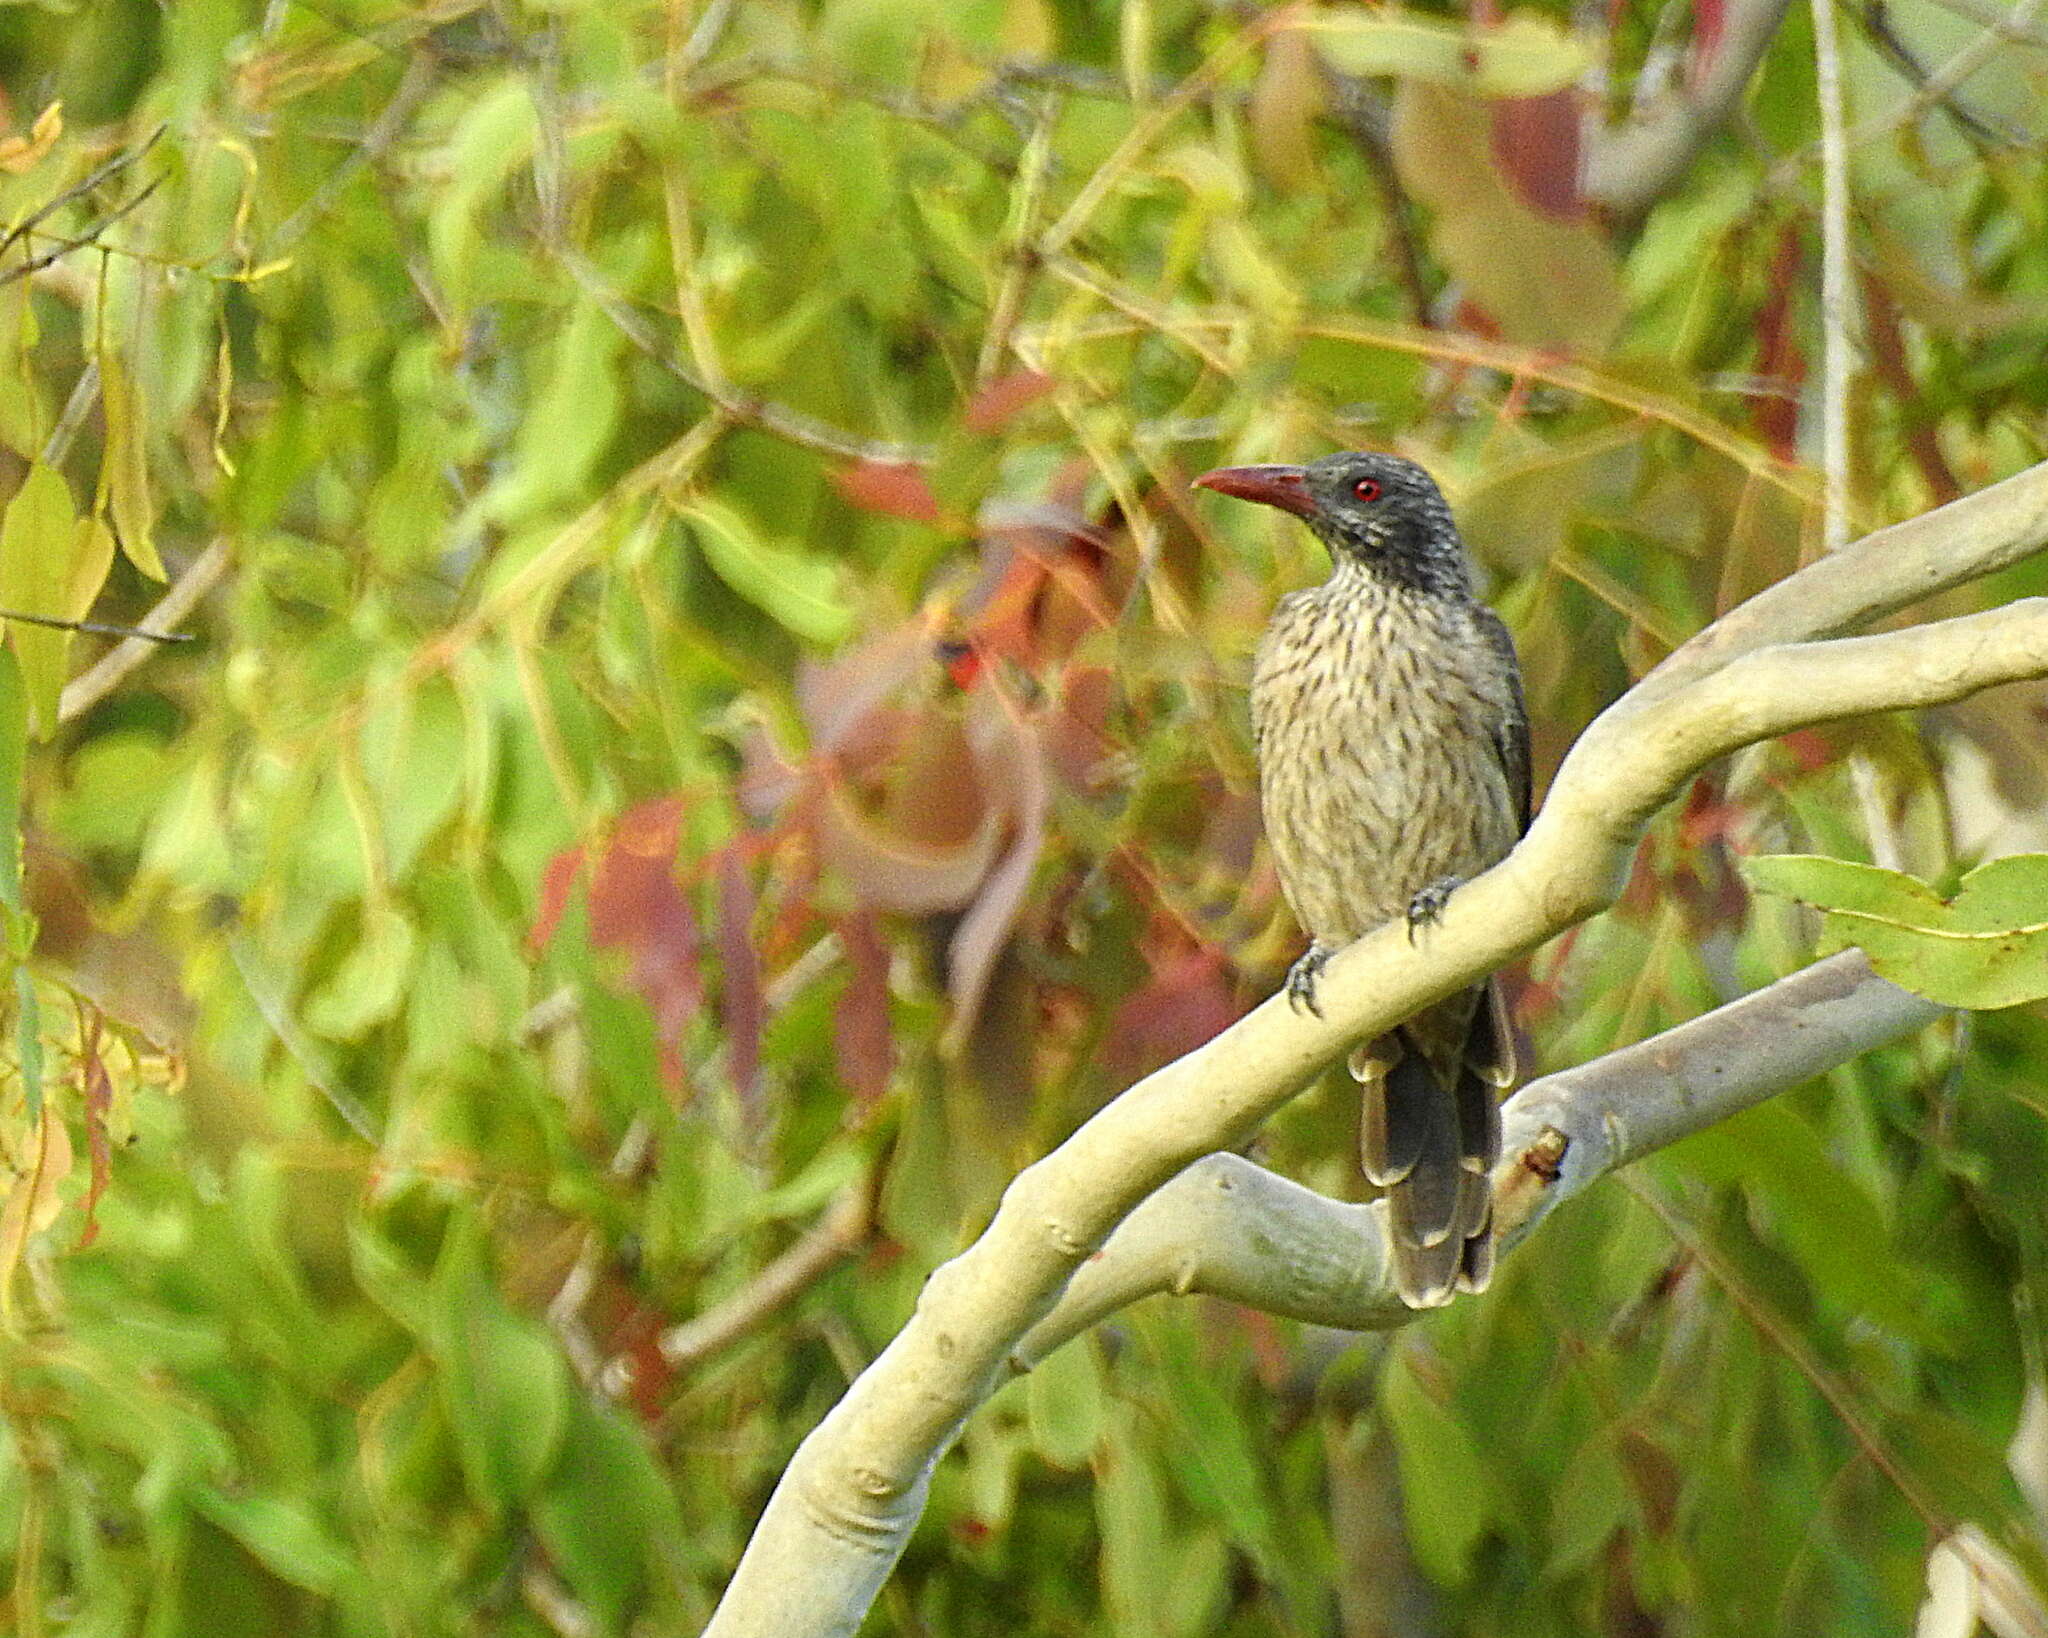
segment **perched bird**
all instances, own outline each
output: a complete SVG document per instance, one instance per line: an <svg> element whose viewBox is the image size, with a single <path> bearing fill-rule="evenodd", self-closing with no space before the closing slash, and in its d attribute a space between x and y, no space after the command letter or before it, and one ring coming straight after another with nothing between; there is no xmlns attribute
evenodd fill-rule
<svg viewBox="0 0 2048 1638"><path fill-rule="evenodd" d="M1292 1002L1317 1012L1316 980L1335 949L1399 915L1413 928L1435 918L1456 885L1503 858L1529 824L1531 794L1528 724L1516 656L1506 627L1474 594L1462 539L1438 486L1420 466L1388 454L1350 451L1306 464L1215 469L1196 485L1300 516L1330 551L1332 571L1324 585L1282 597L1259 649L1250 690L1265 826L1288 902L1312 942L1286 979ZM1496 980L1436 1003L1351 1054L1351 1071L1363 1087L1361 1155L1366 1176L1387 1191L1395 1284L1410 1307L1440 1306L1458 1289L1483 1290L1493 1269L1490 1174L1500 1149L1499 1093L1515 1081L1514 1042Z"/></svg>

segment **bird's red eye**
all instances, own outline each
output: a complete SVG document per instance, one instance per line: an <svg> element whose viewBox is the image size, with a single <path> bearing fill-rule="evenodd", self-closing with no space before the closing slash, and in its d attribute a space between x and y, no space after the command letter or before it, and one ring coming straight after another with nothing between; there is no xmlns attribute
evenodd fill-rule
<svg viewBox="0 0 2048 1638"><path fill-rule="evenodd" d="M1363 502L1374 502L1380 499L1383 493L1382 486L1378 480L1371 478L1360 479L1354 486L1353 491L1357 499Z"/></svg>

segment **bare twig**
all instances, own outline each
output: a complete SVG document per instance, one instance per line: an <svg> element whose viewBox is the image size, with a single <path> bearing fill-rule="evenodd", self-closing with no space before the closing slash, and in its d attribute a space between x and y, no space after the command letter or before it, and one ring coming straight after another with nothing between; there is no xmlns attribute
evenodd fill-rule
<svg viewBox="0 0 2048 1638"><path fill-rule="evenodd" d="M864 1245L873 1224L870 1186L862 1181L840 1194L819 1221L787 1250L763 1267L745 1287L695 1317L664 1332L658 1343L665 1361L680 1370L689 1370L755 1330ZM625 1386L626 1361L614 1360L607 1366L603 1380L608 1391L618 1392Z"/></svg>
<svg viewBox="0 0 2048 1638"><path fill-rule="evenodd" d="M433 86L440 62L432 50L415 44L409 55L407 66L396 90L361 138L309 196L274 232L266 249L272 259L283 255L327 212L340 192L364 167L380 161L397 140Z"/></svg>
<svg viewBox="0 0 2048 1638"><path fill-rule="evenodd" d="M2032 23L2016 21L2017 13L2008 13L1993 0L1933 0L1944 9L1986 25L2002 38L2031 49L2048 51L2048 32Z"/></svg>
<svg viewBox="0 0 2048 1638"><path fill-rule="evenodd" d="M36 230L42 222L61 209L94 191L101 184L146 156L164 134L167 126L160 124L139 146L120 152L98 167L79 182L61 191L0 237L0 255ZM149 190L145 189L143 194L117 211L116 216L133 207Z"/></svg>
<svg viewBox="0 0 2048 1638"><path fill-rule="evenodd" d="M733 424L750 427L818 452L845 459L891 464L921 463L934 458L928 447L868 439L766 399L746 394L729 383L713 379L679 360L581 254L564 245L557 251L563 266L634 347L706 398Z"/></svg>
<svg viewBox="0 0 2048 1638"><path fill-rule="evenodd" d="M1992 61L2002 47L2014 40L2028 38L2045 0L2021 0L2014 10L1928 75L1923 83L1898 106L1851 129L1844 140L1851 147L1895 132L1950 96L1965 81ZM1825 131L1822 156L1825 164Z"/></svg>
<svg viewBox="0 0 2048 1638"><path fill-rule="evenodd" d="M77 250L92 247L106 231L145 202L161 184L161 177L151 180L134 195L76 236L44 236L55 240L53 248L38 255L29 256L19 263L0 272L0 286L30 276ZM10 245L24 236L27 230L24 226L8 236L5 244Z"/></svg>
<svg viewBox="0 0 2048 1638"><path fill-rule="evenodd" d="M1324 63L1323 75L1331 94L1334 115L1357 146L1377 186L1389 226L1388 238L1394 252L1395 270L1407 300L1412 321L1420 328L1432 327L1431 301L1423 272L1412 205L1402 185L1392 155L1389 114L1363 79L1341 73Z"/></svg>
<svg viewBox="0 0 2048 1638"><path fill-rule="evenodd" d="M222 579L233 554L225 537L216 539L184 570L139 624L140 630L152 636L129 637L112 649L86 671L65 686L60 696L58 722L71 722L89 711L157 651L160 645L150 637L172 631Z"/></svg>

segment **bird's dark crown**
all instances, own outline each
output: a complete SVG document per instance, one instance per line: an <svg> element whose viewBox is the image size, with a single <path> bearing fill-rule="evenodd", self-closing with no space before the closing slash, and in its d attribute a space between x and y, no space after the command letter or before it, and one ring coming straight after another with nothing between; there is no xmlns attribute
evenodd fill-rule
<svg viewBox="0 0 2048 1638"><path fill-rule="evenodd" d="M1304 487L1315 508L1305 519L1338 561L1345 557L1394 580L1430 590L1469 590L1470 580L1463 544L1448 504L1430 474L1416 463L1388 453L1355 451L1328 455L1302 468Z"/></svg>

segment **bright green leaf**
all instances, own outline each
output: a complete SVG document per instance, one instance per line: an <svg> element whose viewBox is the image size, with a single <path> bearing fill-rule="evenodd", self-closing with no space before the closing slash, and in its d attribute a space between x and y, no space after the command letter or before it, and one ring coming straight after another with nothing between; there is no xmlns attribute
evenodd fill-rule
<svg viewBox="0 0 2048 1638"><path fill-rule="evenodd" d="M839 594L841 572L835 560L788 545L771 542L734 508L714 499L697 498L677 506L678 513L690 526L711 567L736 594L755 604L784 628L812 643L827 647L843 639L852 628L853 611Z"/></svg>
<svg viewBox="0 0 2048 1638"><path fill-rule="evenodd" d="M1860 946L1881 976L1941 1004L1978 1010L1994 1010L2048 997L2048 854L2027 854L1991 861L1966 875L1954 895L1944 902L1925 882L1874 866L1818 856L1762 856L1743 861L1746 877L1759 889L1815 906L1824 912L1823 944L1829 950Z"/></svg>

